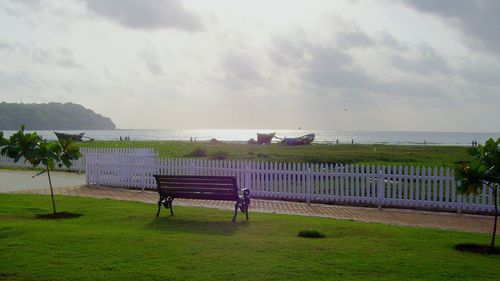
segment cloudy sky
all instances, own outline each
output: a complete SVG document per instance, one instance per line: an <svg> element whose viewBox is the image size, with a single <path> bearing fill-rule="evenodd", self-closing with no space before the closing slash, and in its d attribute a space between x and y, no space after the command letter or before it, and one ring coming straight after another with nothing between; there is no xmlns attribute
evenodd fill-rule
<svg viewBox="0 0 500 281"><path fill-rule="evenodd" d="M498 13L500 1L490 0L426 0L300 1L254 0L250 1L162 0L0 0L0 102L72 102L81 104L111 118L121 128L257 128L351 130L471 131L500 132L500 38Z"/></svg>

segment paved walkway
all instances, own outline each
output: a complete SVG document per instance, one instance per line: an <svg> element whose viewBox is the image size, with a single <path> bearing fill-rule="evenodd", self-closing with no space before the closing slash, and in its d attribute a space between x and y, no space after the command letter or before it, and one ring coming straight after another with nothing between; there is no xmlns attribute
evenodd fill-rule
<svg viewBox="0 0 500 281"><path fill-rule="evenodd" d="M46 174L43 174L34 178L32 176L37 174L40 171L18 170L14 170L0 169L0 193L5 192L12 192L22 190L42 188L48 187L48 179ZM52 186L59 187L82 185L86 183L85 174L70 173L66 172L51 171Z"/></svg>
<svg viewBox="0 0 500 281"><path fill-rule="evenodd" d="M341 206L321 204L311 204L295 202L252 199L250 207L251 212L266 212L273 213L302 215L324 217L397 225L437 228L472 232L489 233L493 227L493 217L489 216L433 212L398 209L383 209L360 207ZM74 187L59 188L55 189L56 194L87 197L102 198L108 198L120 200L137 201L156 204L158 196L156 192L131 190L101 187L72 186ZM214 208L223 209L234 210L234 203L226 201L196 200L176 199L174 204L177 205ZM49 194L49 189L37 189L33 190L16 191L18 193L43 194Z"/></svg>

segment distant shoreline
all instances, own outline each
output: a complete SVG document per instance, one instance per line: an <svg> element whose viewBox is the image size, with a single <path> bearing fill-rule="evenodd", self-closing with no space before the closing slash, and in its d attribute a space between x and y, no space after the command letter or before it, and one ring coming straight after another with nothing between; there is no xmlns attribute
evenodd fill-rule
<svg viewBox="0 0 500 281"><path fill-rule="evenodd" d="M276 136L282 137L296 137L315 132L316 136L314 143L327 144L336 144L338 139L339 144L367 144L410 145L418 146L422 145L445 146L471 146L473 140L483 144L489 137L500 138L500 133L448 132L402 132L338 131L304 130L269 130L247 129L235 129L223 130L219 129L187 130L147 130L143 129L135 130L128 130L121 129L117 130L57 130L55 131L77 134L85 131L85 136L98 140L112 141L127 137L131 140L144 141L190 141L191 139L199 141L208 141L213 138L224 142L245 143L252 138L256 139L257 132L262 133L276 132ZM54 130L42 130L37 132L47 139L55 139ZM4 131L8 136L16 131Z"/></svg>

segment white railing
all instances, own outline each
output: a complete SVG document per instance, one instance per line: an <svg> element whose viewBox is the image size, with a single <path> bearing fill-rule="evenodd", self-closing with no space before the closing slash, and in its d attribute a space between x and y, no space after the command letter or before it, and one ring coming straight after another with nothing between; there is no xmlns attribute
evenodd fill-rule
<svg viewBox="0 0 500 281"><path fill-rule="evenodd" d="M457 193L453 171L447 168L358 165L335 165L259 162L226 160L174 159L161 159L156 155L152 155L139 157L123 155L87 157L87 180L88 184L147 189L156 189L154 174L183 175L236 176L239 188L249 188L253 197L324 202L341 204L368 205L408 208L474 212L493 212L492 191L486 185L478 196L463 196Z"/></svg>
<svg viewBox="0 0 500 281"><path fill-rule="evenodd" d="M152 149L148 148L127 149L119 148L89 148L80 152L85 155L86 165L86 178L87 184L95 184L111 186L149 188L148 182L151 182L152 176L155 173L159 159L159 154Z"/></svg>
<svg viewBox="0 0 500 281"><path fill-rule="evenodd" d="M480 194L476 195L463 196L457 193L453 171L448 168L358 165L339 165L260 162L224 160L188 159L161 159L155 150L148 148L80 148L84 157L74 162L71 169L75 171L86 171L87 184L146 189L155 189L156 185L153 174L178 175L236 176L239 188L249 188L253 197L323 202L340 204L367 205L424 209L435 209L462 212L493 212L494 204L492 190L485 186ZM22 160L16 163L9 159L0 157L0 166L12 166L31 167Z"/></svg>

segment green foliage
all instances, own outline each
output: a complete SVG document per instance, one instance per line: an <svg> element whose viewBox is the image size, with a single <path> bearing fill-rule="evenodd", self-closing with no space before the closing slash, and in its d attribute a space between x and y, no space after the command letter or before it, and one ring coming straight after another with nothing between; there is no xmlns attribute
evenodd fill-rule
<svg viewBox="0 0 500 281"><path fill-rule="evenodd" d="M225 151L221 150L218 150L214 152L211 156L212 159L223 160L227 159L229 155L229 153Z"/></svg>
<svg viewBox="0 0 500 281"><path fill-rule="evenodd" d="M54 169L56 165L60 167L64 166L68 168L72 165L72 160L78 159L81 155L77 146L73 145L70 140L48 141L40 137L36 132L30 133L25 133L24 126L21 126L20 130L11 136L9 140L3 139L3 132L0 141L0 154L12 158L16 162L22 158L34 166L42 165L51 169Z"/></svg>
<svg viewBox="0 0 500 281"><path fill-rule="evenodd" d="M23 124L20 129L10 137L8 141L3 138L3 131L0 135L0 155L7 156L17 162L22 159L27 162L31 163L35 167L41 164L44 166L47 173L51 194L53 209L53 213L56 213L55 201L54 201L52 184L50 174L50 170L54 169L56 165L60 167L64 166L68 168L72 165L72 160L78 159L81 155L79 151L79 147L73 145L71 140L48 141L42 138L36 133L25 133Z"/></svg>
<svg viewBox="0 0 500 281"><path fill-rule="evenodd" d="M490 247L495 248L495 242L498 214L498 200L497 196L500 183L500 138L495 141L495 140L491 138L483 145L479 145L468 150L473 159L471 162L464 162L462 168L457 170L458 188L459 192L466 194L477 194L481 192L483 188L483 184L489 186L492 190L495 215Z"/></svg>
<svg viewBox="0 0 500 281"><path fill-rule="evenodd" d="M0 130L17 130L21 124L25 124L26 128L30 130L42 130L57 129L62 130L89 129L115 129L115 125L110 119L95 113L91 110L87 109L80 105L71 103L23 104L1 102L0 105Z"/></svg>
<svg viewBox="0 0 500 281"><path fill-rule="evenodd" d="M65 211L84 214L80 217L61 221L37 219L35 215L47 213L49 206L35 206L47 196L0 194L0 280L234 280L482 280L496 280L500 274L500 256L481 256L456 251L450 241L461 243L483 241L487 235L483 234L434 229L405 227L314 217L253 212L250 221L231 222L232 210L224 210L176 206L176 215L154 218L155 205L145 203L63 196L60 205ZM316 229L327 236L321 239L306 239L296 236L303 229Z"/></svg>
<svg viewBox="0 0 500 281"><path fill-rule="evenodd" d="M196 148L185 156L190 157L205 157L207 155L206 150L200 147L196 147Z"/></svg>
<svg viewBox="0 0 500 281"><path fill-rule="evenodd" d="M1 148L6 145L8 144L8 140L4 138L4 134L1 130L0 133L0 148Z"/></svg>
<svg viewBox="0 0 500 281"><path fill-rule="evenodd" d="M500 138L495 141L491 138L483 145L479 145L468 150L468 152L473 158L473 160L468 162L464 162L461 168L457 170L458 187L459 191L465 194L478 194L482 189L484 183L495 189L499 183L500 185Z"/></svg>

